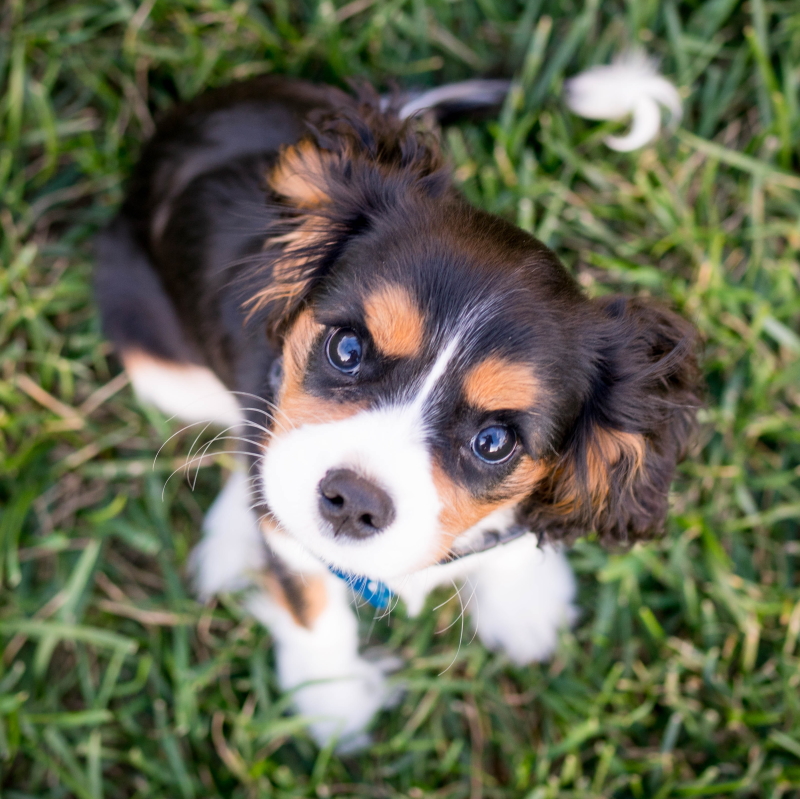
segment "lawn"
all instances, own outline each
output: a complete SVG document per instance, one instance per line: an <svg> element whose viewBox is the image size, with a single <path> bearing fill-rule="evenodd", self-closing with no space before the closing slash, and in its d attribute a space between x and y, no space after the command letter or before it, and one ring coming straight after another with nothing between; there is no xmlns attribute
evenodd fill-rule
<svg viewBox="0 0 800 799"><path fill-rule="evenodd" d="M467 798L800 796L800 107L800 9L795 0L680 2L456 0L253 1L7 0L0 12L0 642L0 791L5 799L281 797ZM243 614L235 596L204 607L193 601L186 574L187 557L231 457L221 446L199 464L189 462L195 434L182 432L155 454L176 426L137 403L102 337L91 296L92 236L115 212L131 167L161 111L205 87L271 71L338 83L360 75L380 86L423 85L480 75L516 76L516 87L497 118L448 128L444 138L463 191L476 204L516 222L555 249L590 294L643 293L666 298L701 329L708 398L697 443L675 482L667 535L656 543L610 554L590 540L577 543L570 557L580 579L581 618L551 663L520 670L486 651L458 621L459 605L446 591L433 597L421 619L407 621L402 610L375 624L363 613L364 640L402 652L406 701L377 719L372 750L349 759L315 748L275 687L269 635ZM638 42L655 55L686 98L683 124L651 147L629 154L614 154L601 141L621 125L583 122L567 112L560 97L563 79Z"/></svg>

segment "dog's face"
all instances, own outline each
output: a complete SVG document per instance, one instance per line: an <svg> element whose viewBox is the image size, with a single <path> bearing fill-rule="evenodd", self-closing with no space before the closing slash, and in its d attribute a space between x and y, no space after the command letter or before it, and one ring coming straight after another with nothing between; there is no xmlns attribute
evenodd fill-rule
<svg viewBox="0 0 800 799"><path fill-rule="evenodd" d="M407 573L444 557L454 539L494 511L518 504L546 474L545 462L566 425L574 418L588 387L575 320L587 304L549 252L507 224L462 205L419 200L408 217L386 219L351 242L285 336L283 385L263 469L267 503L283 527L316 553L344 570L384 577Z"/></svg>
<svg viewBox="0 0 800 799"><path fill-rule="evenodd" d="M388 580L440 561L467 532L509 508L536 531L553 535L594 529L615 538L640 537L655 531L662 521L670 476L687 437L694 376L689 327L659 307L621 301L600 303L585 298L554 255L538 241L500 219L468 207L441 177L437 155L428 147L418 150L416 160L394 156L385 143L366 153L345 136L340 150L317 149L307 142L285 153L272 175L273 187L290 205L294 229L275 236L271 266L277 281L257 299L270 312L283 340L283 378L261 468L266 501L279 526L319 557L342 570Z"/></svg>

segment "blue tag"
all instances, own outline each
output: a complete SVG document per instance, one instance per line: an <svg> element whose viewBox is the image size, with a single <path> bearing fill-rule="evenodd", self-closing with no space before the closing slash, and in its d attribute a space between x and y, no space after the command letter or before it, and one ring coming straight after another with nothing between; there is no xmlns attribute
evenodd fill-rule
<svg viewBox="0 0 800 799"><path fill-rule="evenodd" d="M386 609L392 596L392 592L383 582L366 577L353 575L339 570L331 566L328 566L329 571L336 576L343 580L349 585L353 592L377 609Z"/></svg>

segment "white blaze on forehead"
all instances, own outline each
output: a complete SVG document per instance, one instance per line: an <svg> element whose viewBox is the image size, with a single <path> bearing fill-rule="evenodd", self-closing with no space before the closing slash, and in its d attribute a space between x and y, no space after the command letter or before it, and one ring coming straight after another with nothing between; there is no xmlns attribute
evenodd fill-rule
<svg viewBox="0 0 800 799"><path fill-rule="evenodd" d="M457 348L461 341L461 335L457 334L450 340L437 358L429 371L425 376L418 392L410 404L410 412L420 414L426 403L457 354Z"/></svg>
<svg viewBox="0 0 800 799"><path fill-rule="evenodd" d="M464 309L459 325L445 341L444 346L431 367L424 377L417 393L411 397L409 408L420 417L425 406L434 394L439 384L450 368L458 363L464 351L468 349L470 344L481 331L490 317L496 303L491 299Z"/></svg>

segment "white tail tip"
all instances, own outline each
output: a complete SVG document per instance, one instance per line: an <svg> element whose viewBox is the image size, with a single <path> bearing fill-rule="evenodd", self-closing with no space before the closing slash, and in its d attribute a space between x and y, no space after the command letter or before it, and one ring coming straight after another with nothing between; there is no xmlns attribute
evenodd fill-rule
<svg viewBox="0 0 800 799"><path fill-rule="evenodd" d="M588 119L603 120L616 120L632 115L631 130L624 137L609 136L604 142L613 149L620 151L632 151L654 140L658 135L661 124L661 107L665 107L670 113L672 124L678 124L682 115L681 99L677 88L669 81L658 73L655 63L639 50L624 54L611 65L595 66L565 82L565 100L568 108L576 114Z"/></svg>

